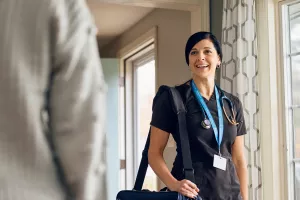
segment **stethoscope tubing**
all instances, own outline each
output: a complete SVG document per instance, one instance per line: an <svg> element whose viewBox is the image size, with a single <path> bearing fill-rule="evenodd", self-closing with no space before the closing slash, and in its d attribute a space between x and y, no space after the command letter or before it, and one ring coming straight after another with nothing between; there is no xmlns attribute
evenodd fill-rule
<svg viewBox="0 0 300 200"><path fill-rule="evenodd" d="M234 112L233 105L232 101L228 98L220 88L218 88L221 92L220 102L223 112L226 117L227 120L233 125L238 125L238 123L236 121L236 116ZM203 106L200 105L203 115L204 115L204 119L201 124L205 129L209 129L211 127L211 123L210 123L204 110ZM224 104L224 100L228 102L226 103L229 103L230 111L231 111L231 115L229 117L225 109Z"/></svg>

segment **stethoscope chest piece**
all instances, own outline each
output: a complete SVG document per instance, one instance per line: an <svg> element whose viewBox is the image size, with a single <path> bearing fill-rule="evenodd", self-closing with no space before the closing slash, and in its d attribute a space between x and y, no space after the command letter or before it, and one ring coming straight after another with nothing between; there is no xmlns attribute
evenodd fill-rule
<svg viewBox="0 0 300 200"><path fill-rule="evenodd" d="M206 118L201 122L202 127L206 129L210 129L211 128L211 124L209 120Z"/></svg>

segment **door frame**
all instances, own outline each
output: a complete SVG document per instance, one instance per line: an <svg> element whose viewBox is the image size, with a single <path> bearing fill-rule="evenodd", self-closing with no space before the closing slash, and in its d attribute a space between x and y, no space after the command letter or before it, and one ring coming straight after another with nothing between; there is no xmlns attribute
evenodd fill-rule
<svg viewBox="0 0 300 200"><path fill-rule="evenodd" d="M125 103L128 102L132 102L134 99L133 92L132 73L125 70L125 67L129 67L132 71L133 66L132 65L134 60L142 55L151 51L154 52L154 59L157 60L157 27L154 27L144 34L139 37L128 45L121 49L118 53L118 58L120 58L120 69L119 73L120 77L119 96L119 120L120 126L119 133L120 137L118 138L123 138L124 144L120 144L120 151L121 155L120 158L121 168L125 169L125 178L126 176L125 188L121 186L121 189L132 189L134 183L134 179L136 171L134 166L135 152L133 152L134 148L131 147L135 145L135 139L133 138L133 134L125 134L128 133L133 133L135 125L133 119L134 108L132 103ZM157 62L155 62L155 72L157 75ZM156 74L155 86L157 86L157 76ZM127 64L131 66L125 66ZM125 95L127 94L133 94L131 95Z"/></svg>

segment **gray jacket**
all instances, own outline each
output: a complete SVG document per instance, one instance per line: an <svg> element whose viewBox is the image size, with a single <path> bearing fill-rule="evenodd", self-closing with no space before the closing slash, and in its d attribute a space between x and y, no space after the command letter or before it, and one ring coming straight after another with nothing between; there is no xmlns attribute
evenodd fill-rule
<svg viewBox="0 0 300 200"><path fill-rule="evenodd" d="M96 42L96 28L84 0L0 0L0 200L64 200L66 193L60 182L53 156L58 157L68 186L78 199L83 200L105 199L105 160L104 156L105 140L104 132L105 104L106 85L105 85ZM51 145L56 153L53 154Z"/></svg>

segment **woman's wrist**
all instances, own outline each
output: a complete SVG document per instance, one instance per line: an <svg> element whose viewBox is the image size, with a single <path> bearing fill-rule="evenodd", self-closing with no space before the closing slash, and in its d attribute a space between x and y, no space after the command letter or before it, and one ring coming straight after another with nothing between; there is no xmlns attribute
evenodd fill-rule
<svg viewBox="0 0 300 200"><path fill-rule="evenodd" d="M244 196L242 196L242 200L248 200L248 197Z"/></svg>
<svg viewBox="0 0 300 200"><path fill-rule="evenodd" d="M167 183L166 184L167 188L172 191L176 191L177 190L177 186L179 182L177 179L174 178Z"/></svg>

